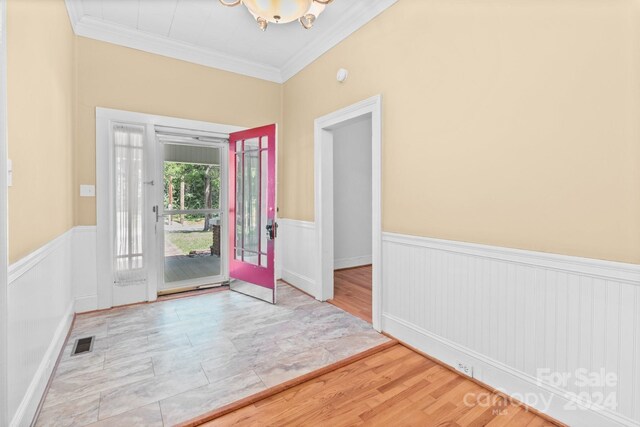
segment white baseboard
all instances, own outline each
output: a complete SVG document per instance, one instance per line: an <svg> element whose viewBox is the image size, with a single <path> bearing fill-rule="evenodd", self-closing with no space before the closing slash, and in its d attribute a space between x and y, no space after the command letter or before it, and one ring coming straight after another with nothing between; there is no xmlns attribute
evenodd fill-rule
<svg viewBox="0 0 640 427"><path fill-rule="evenodd" d="M313 279L307 277L287 270L282 269L282 280L310 295L311 295L317 298L315 294L317 288Z"/></svg>
<svg viewBox="0 0 640 427"><path fill-rule="evenodd" d="M352 257L348 258L336 259L334 261L334 270L350 268L361 266L370 265L372 264L372 255L366 255L364 256Z"/></svg>
<svg viewBox="0 0 640 427"><path fill-rule="evenodd" d="M59 355L63 348L74 317L74 305L70 304L63 318L58 325L50 344L36 371L30 384L10 424L11 427L17 427L28 426L32 424L47 385L55 367Z"/></svg>
<svg viewBox="0 0 640 427"><path fill-rule="evenodd" d="M464 348L455 343L432 334L427 331L403 321L388 314L383 314L383 331L402 341L452 367L461 361L473 366L474 374L481 374L482 379L474 375L478 379L508 395L514 396L525 403L571 426L592 427L622 426L631 427L638 427L637 423L609 411L603 412L590 409L577 400L570 400L562 390L539 384L537 380L505 365L496 362L482 355ZM576 406L576 410L567 410L564 408ZM550 407L545 405L550 401ZM537 408L535 402L539 404Z"/></svg>

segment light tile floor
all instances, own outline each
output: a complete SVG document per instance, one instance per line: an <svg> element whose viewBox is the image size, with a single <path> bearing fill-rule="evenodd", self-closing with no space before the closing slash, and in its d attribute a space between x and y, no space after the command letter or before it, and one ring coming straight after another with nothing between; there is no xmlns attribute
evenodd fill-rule
<svg viewBox="0 0 640 427"><path fill-rule="evenodd" d="M389 340L373 330L369 324L329 304L321 303L285 284L278 284L278 305L273 305L230 291L114 309L109 311L78 316L38 418L36 426L127 426L171 426L365 350ZM75 338L96 335L93 352L77 356L70 356Z"/></svg>

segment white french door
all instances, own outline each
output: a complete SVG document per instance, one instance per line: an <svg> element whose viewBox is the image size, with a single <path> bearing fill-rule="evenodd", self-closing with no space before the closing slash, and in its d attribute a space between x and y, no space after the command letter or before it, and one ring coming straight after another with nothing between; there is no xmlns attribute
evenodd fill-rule
<svg viewBox="0 0 640 427"><path fill-rule="evenodd" d="M109 170L111 178L109 187L110 199L109 207L110 211L109 227L111 239L110 246L112 281L112 306L148 300L148 287L155 287L155 276L148 273L154 269L153 240L155 229L153 222L154 215L151 209L153 198L154 173L153 162L153 127L144 124L120 122L110 122Z"/></svg>

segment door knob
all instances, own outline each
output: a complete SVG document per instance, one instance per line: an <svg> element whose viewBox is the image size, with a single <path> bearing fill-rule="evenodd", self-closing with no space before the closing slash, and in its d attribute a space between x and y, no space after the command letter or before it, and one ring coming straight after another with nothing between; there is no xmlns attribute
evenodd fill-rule
<svg viewBox="0 0 640 427"><path fill-rule="evenodd" d="M270 240L274 240L277 236L277 231L278 225L273 219L269 219L267 224L266 226L267 234L267 238Z"/></svg>

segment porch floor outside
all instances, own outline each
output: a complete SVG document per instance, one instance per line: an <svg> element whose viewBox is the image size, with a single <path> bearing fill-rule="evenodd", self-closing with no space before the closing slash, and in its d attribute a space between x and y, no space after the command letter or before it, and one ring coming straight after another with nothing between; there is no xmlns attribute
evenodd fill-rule
<svg viewBox="0 0 640 427"><path fill-rule="evenodd" d="M185 221L181 224L166 217L164 228L165 232L164 263L164 271L165 285L162 290L174 288L179 282L221 275L219 226L215 225L211 226L212 230L203 231L204 225L204 220L194 221Z"/></svg>

